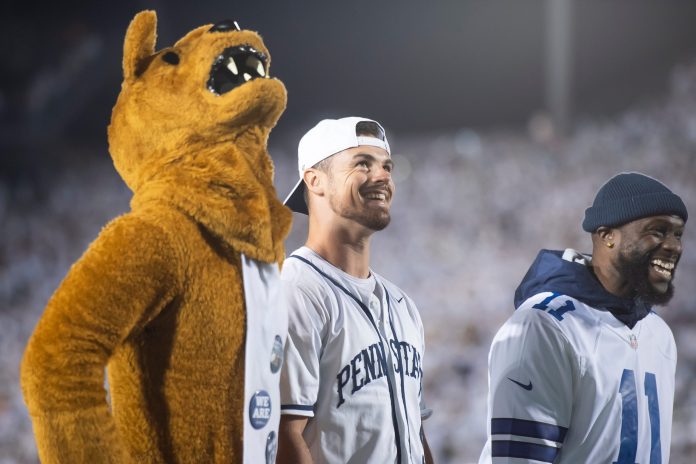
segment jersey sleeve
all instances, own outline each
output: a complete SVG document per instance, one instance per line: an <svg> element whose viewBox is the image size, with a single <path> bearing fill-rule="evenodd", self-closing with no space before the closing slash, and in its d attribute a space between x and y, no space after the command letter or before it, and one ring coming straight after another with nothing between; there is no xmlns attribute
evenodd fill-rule
<svg viewBox="0 0 696 464"><path fill-rule="evenodd" d="M284 293L283 297L288 309L288 335L285 347L285 359L280 378L281 408L281 414L289 414L314 417L314 408L317 398L320 380L320 360L322 349L322 340L328 318L323 302L292 281L283 281L283 288Z"/></svg>
<svg viewBox="0 0 696 464"><path fill-rule="evenodd" d="M577 377L578 365L575 354L557 321L546 313L530 307L523 307L500 329L493 342L489 357L489 405L488 442L484 453L491 453L481 462L504 463L526 463L553 462L563 444L570 420L573 401L573 386Z"/></svg>

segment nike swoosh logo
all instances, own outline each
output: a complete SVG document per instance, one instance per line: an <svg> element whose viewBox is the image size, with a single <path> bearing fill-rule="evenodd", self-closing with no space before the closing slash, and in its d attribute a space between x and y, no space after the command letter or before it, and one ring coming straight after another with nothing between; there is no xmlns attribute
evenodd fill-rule
<svg viewBox="0 0 696 464"><path fill-rule="evenodd" d="M400 303L403 299L405 297L402 296L401 298L397 299L397 303Z"/></svg>
<svg viewBox="0 0 696 464"><path fill-rule="evenodd" d="M520 382L515 380L508 377L508 379L522 388L528 391L531 391L533 387L531 380L530 381L527 385L526 383L526 385Z"/></svg>

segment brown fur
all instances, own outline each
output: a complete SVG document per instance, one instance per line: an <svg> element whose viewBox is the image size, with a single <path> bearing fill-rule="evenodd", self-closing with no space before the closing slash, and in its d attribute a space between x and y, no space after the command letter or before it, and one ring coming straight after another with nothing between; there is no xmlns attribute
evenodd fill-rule
<svg viewBox="0 0 696 464"><path fill-rule="evenodd" d="M212 60L226 47L247 44L269 55L259 36L250 31L206 33L210 25L193 30L170 49L155 53L156 15L150 11L137 14L129 27L124 45L124 81L109 127L110 152L118 171L134 193L130 212L112 221L72 268L51 299L30 340L21 367L22 388L32 418L41 460L46 463L203 462L242 462L245 314L240 252L261 262L282 262L283 241L290 227L290 213L277 199L272 183L273 167L266 149L267 136L286 106L286 92L280 80L254 79L219 97L205 88ZM163 62L160 55L172 49L181 57L177 66ZM103 384L107 362L111 399L109 406Z"/></svg>

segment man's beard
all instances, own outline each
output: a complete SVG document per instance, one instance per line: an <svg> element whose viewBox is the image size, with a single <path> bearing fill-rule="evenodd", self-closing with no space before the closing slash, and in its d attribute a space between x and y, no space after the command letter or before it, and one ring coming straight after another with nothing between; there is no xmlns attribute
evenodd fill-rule
<svg viewBox="0 0 696 464"><path fill-rule="evenodd" d="M387 212L368 211L367 213L359 214L356 212L349 211L344 217L354 220L363 226L374 231L378 231L382 230L388 226L390 222L390 214Z"/></svg>
<svg viewBox="0 0 696 464"><path fill-rule="evenodd" d="M387 227L390 222L390 215L388 210L382 210L369 208L365 208L361 211L354 208L344 206L337 201L336 200L337 196L333 195L330 201L332 209L339 215L344 218L354 221L367 228L374 231L380 231Z"/></svg>
<svg viewBox="0 0 696 464"><path fill-rule="evenodd" d="M665 305L670 301L674 293L674 287L672 283L676 266L672 272L672 278L668 284L667 290L663 292L657 291L651 283L649 279L649 268L653 258L651 253L644 254L641 250L635 249L630 249L625 251L622 250L618 255L617 269L619 270L621 277L627 281L630 287L635 293L635 297L640 299L650 306L657 305Z"/></svg>

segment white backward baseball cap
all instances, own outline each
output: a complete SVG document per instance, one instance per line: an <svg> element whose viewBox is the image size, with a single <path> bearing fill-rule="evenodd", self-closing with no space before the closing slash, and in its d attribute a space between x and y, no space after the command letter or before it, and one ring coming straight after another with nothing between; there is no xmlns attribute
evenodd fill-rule
<svg viewBox="0 0 696 464"><path fill-rule="evenodd" d="M360 117L347 117L339 119L324 119L311 129L301 138L298 148L298 164L299 180L283 203L293 211L304 214L308 214L308 209L304 197L305 186L303 176L305 171L325 159L344 150L364 145L376 146L383 149L390 154L390 148L383 127L378 122L368 118ZM367 136L357 135L358 124L363 121L376 123L382 132L382 138Z"/></svg>

